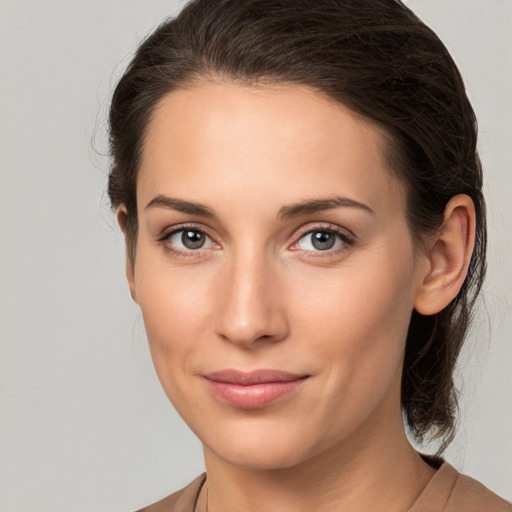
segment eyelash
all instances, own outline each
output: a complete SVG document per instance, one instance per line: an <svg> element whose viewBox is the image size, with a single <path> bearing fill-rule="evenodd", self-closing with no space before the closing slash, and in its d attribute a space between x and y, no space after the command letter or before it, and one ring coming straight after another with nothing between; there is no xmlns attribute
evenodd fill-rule
<svg viewBox="0 0 512 512"><path fill-rule="evenodd" d="M316 250L290 249L293 251L309 253L309 257L330 257L342 253L355 244L355 235L349 235L332 225L315 226L304 231L298 233L294 242L289 247L296 245L308 235L318 232L328 233L334 235L341 241L341 245L337 249ZM200 257L204 251L200 248L196 250L192 249L186 250L181 250L171 246L168 242L171 237L186 230L197 232L202 234L209 238L215 246L220 247L208 234L204 229L194 225L181 225L171 230L164 233L157 240L162 246L165 252L181 257Z"/></svg>
<svg viewBox="0 0 512 512"><path fill-rule="evenodd" d="M204 250L200 249L195 250L191 249L187 250L182 250L172 247L168 242L173 235L183 232L187 230L197 232L202 234L209 238L213 243L214 245L219 246L219 244L215 243L205 230L195 225L185 225L187 224L178 226L171 230L163 233L157 240L162 246L165 252L181 257L196 257L201 256Z"/></svg>
<svg viewBox="0 0 512 512"><path fill-rule="evenodd" d="M333 225L325 226L316 226L309 228L305 231L298 234L295 243L294 241L291 247L296 245L308 235L318 232L334 235L341 241L341 245L334 249L319 250L313 251L315 250L291 249L298 252L309 253L307 257L322 258L326 258L338 255L346 251L347 249L355 244L355 235L350 236L345 232Z"/></svg>

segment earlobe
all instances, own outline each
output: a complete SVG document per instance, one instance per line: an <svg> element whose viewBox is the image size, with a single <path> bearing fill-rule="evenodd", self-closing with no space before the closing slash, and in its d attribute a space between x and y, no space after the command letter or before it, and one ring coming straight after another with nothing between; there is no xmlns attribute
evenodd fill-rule
<svg viewBox="0 0 512 512"><path fill-rule="evenodd" d="M116 213L116 217L121 230L123 233L125 238L126 256L126 275L128 283L131 296L134 302L138 303L137 298L135 280L134 261L133 263L130 256L129 245L127 238L127 224L128 214L125 205L120 205L117 209Z"/></svg>
<svg viewBox="0 0 512 512"><path fill-rule="evenodd" d="M136 289L135 281L135 277L134 266L127 255L126 262L126 275L128 283L131 296L134 302L138 304Z"/></svg>
<svg viewBox="0 0 512 512"><path fill-rule="evenodd" d="M120 204L122 205L119 205L116 211L116 218L120 228L124 235L126 236L127 228L127 223L128 213L126 208L124 204Z"/></svg>
<svg viewBox="0 0 512 512"><path fill-rule="evenodd" d="M444 223L440 230L432 239L428 250L426 271L423 276L423 280L415 298L414 306L417 312L424 315L431 315L439 312L447 306L457 295L465 279L473 250L475 239L475 212L473 202L469 196L462 194L452 197L445 208Z"/></svg>

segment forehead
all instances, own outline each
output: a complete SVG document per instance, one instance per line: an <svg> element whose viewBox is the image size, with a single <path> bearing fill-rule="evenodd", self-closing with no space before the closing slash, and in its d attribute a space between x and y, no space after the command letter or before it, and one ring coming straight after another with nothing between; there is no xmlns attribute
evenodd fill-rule
<svg viewBox="0 0 512 512"><path fill-rule="evenodd" d="M283 202L296 200L302 196L340 194L365 203L370 203L377 208L402 201L403 191L390 169L386 155L386 138L381 127L308 87L283 84L254 86L209 82L200 82L192 87L171 92L157 105L146 135L138 183L138 195L142 200L156 194L184 194L190 199L208 203L216 198L238 198L261 193L269 203L274 199Z"/></svg>

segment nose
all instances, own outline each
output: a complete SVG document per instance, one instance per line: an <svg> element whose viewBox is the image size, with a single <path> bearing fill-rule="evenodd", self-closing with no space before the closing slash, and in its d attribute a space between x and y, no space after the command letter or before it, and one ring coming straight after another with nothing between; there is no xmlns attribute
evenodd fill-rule
<svg viewBox="0 0 512 512"><path fill-rule="evenodd" d="M253 258L241 259L224 269L217 291L215 323L216 334L225 340L244 348L253 348L283 340L287 336L289 328L287 319L285 302L282 289L280 289L278 273L271 262Z"/></svg>

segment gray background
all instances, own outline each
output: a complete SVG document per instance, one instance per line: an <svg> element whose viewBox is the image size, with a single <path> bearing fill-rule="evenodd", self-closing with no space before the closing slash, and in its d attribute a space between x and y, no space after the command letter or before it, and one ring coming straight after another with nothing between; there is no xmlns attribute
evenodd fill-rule
<svg viewBox="0 0 512 512"><path fill-rule="evenodd" d="M139 312L131 302L125 282L122 240L104 194L108 162L105 153L105 113L110 91L138 41L165 16L174 13L183 2L156 0L0 0L0 512L44 511L59 512L130 511L147 504L184 485L202 470L201 446L167 402L154 374ZM460 66L480 122L480 149L485 168L490 227L489 274L475 329L462 358L458 375L463 386L461 431L447 454L449 461L505 497L512 500L512 342L512 229L512 150L512 2L508 0L409 0L408 4L442 37Z"/></svg>

